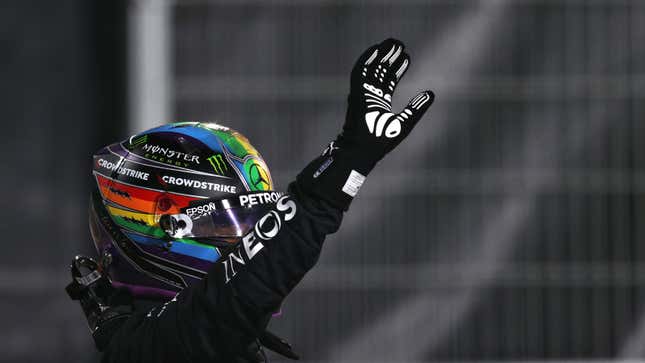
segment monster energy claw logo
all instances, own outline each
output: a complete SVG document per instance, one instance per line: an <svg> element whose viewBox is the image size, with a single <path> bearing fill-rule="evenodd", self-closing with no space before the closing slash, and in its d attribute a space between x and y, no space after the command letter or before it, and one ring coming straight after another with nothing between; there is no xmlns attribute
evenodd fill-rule
<svg viewBox="0 0 645 363"><path fill-rule="evenodd" d="M144 135L132 140L131 141L131 145L135 147L138 146L140 146L146 143L147 141L147 135Z"/></svg>
<svg viewBox="0 0 645 363"><path fill-rule="evenodd" d="M226 163L225 163L221 154L216 154L207 158L214 170L217 174L224 175L224 172L228 170Z"/></svg>

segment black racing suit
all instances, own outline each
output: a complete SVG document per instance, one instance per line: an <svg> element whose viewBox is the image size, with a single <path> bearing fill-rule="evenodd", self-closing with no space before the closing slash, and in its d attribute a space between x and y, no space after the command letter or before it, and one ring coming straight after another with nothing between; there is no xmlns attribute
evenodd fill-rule
<svg viewBox="0 0 645 363"><path fill-rule="evenodd" d="M321 155L309 164L289 187L289 197L277 201L273 216L274 224L262 231L263 218L232 252L223 255L204 280L180 293L175 299L148 312L134 313L118 328L107 344L96 344L105 347L104 362L124 363L139 362L201 362L220 363L265 361L258 343L292 358L294 354L277 338L265 330L272 313L278 310L283 300L318 260L324 238L339 228L342 216L373 167L408 135L433 102L435 93L424 91L415 96L401 112L393 113L391 102L395 88L407 69L410 58L401 42L395 39L388 39L365 50L352 70L347 113L343 130Z"/></svg>
<svg viewBox="0 0 645 363"><path fill-rule="evenodd" d="M334 232L340 227L343 211L320 199L301 190L294 182L289 187L289 200L296 213L289 218L285 215L277 234L268 239L248 238L246 244L242 242L231 252L218 260L205 279L181 292L172 300L149 311L136 312L116 330L106 348L102 361L106 363L165 362L204 362L217 363L240 362L264 362L266 358L258 343L278 339L264 331L272 314L278 311L283 300L318 260L325 236Z"/></svg>

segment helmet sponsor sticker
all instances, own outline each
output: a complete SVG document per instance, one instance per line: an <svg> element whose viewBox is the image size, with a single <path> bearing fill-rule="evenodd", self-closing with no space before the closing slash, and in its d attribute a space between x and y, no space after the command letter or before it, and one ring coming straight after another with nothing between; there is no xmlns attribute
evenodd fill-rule
<svg viewBox="0 0 645 363"><path fill-rule="evenodd" d="M269 174L268 169L261 160L252 158L251 158L243 163L244 176L249 187L250 191L267 191L273 189L273 184Z"/></svg>
<svg viewBox="0 0 645 363"><path fill-rule="evenodd" d="M257 192L255 193L251 193L239 195L235 197L221 199L215 200L211 199L205 200L198 200L190 203L190 207L185 209L185 213L192 219L197 219L209 215L215 211L230 209L239 207L250 208L261 205L269 205L274 204L285 194L281 192Z"/></svg>
<svg viewBox="0 0 645 363"><path fill-rule="evenodd" d="M297 212L297 207L295 202L288 196L283 196L276 202L275 209L270 211L261 218L250 232L242 238L242 243L237 246L236 249L220 259L220 265L223 271L224 283L229 283L246 264L254 258L265 246L262 241L267 241L277 236L284 222L288 222L294 218Z"/></svg>
<svg viewBox="0 0 645 363"><path fill-rule="evenodd" d="M183 166L188 166L191 164L200 164L200 159L199 155L195 155L175 150L171 148L153 144L146 143L140 148L144 153L143 157L171 164L178 162Z"/></svg>
<svg viewBox="0 0 645 363"><path fill-rule="evenodd" d="M219 175L226 175L225 173L229 170L227 165L228 163L224 161L224 158L222 154L214 154L207 158L207 159L210 163L212 167L214 172Z"/></svg>
<svg viewBox="0 0 645 363"><path fill-rule="evenodd" d="M237 190L236 186L210 182L208 181L199 180L192 178L177 177L166 175L164 175L160 178L166 183L171 184L177 186L183 186L192 188L201 189L212 191L229 193L236 194Z"/></svg>
<svg viewBox="0 0 645 363"><path fill-rule="evenodd" d="M133 185L160 191L165 191L174 193L206 197L212 197L219 193L230 194L236 194L245 189L236 179L197 174L164 168L160 168L131 161L117 155L102 155L96 157L94 171L99 174L109 178Z"/></svg>
<svg viewBox="0 0 645 363"><path fill-rule="evenodd" d="M214 211L218 209L215 203L211 202L208 203L203 205L199 205L194 207L188 208L185 211L188 216L193 219L198 219L202 217L210 214Z"/></svg>
<svg viewBox="0 0 645 363"><path fill-rule="evenodd" d="M239 202L241 206L246 207L250 207L261 204L272 204L277 202L279 198L284 194L280 192L265 192L263 193L258 193L242 195L239 196Z"/></svg>
<svg viewBox="0 0 645 363"><path fill-rule="evenodd" d="M121 144L128 150L133 153L146 159L155 161L172 166L187 168L196 168L202 170L206 166L203 161L205 148L199 142L190 140L184 136L178 136L175 134L147 134L138 136L134 136Z"/></svg>
<svg viewBox="0 0 645 363"><path fill-rule="evenodd" d="M119 165L123 163L118 164L104 159L99 157L98 163L97 161L98 166L109 171L115 172L118 174L133 178L148 181L150 174L147 172L136 170Z"/></svg>

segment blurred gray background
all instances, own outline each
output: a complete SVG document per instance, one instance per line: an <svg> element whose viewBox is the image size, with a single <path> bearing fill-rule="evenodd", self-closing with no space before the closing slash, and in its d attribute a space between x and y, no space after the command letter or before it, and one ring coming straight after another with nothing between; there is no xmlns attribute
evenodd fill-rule
<svg viewBox="0 0 645 363"><path fill-rule="evenodd" d="M397 109L420 90L430 88L438 95L435 103L413 134L371 174L338 233L328 239L321 261L286 302L282 316L272 321L272 329L290 340L305 362L564 361L645 360L645 119L645 1L633 0L397 0L314 0L292 1L227 0L35 1L3 2L0 23L3 135L0 145L3 249L0 258L0 362L96 362L98 358L79 307L63 294L72 255L93 250L85 222L91 152L103 145L165 121L182 120L218 121L245 133L264 156L280 189L335 136L343 123L349 72L359 53L372 44L392 36L404 41L413 61L393 100Z"/></svg>

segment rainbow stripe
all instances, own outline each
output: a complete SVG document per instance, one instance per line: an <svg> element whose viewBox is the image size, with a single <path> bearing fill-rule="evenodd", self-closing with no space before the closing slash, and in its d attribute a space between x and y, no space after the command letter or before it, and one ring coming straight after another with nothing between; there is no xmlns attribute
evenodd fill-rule
<svg viewBox="0 0 645 363"><path fill-rule="evenodd" d="M146 245L162 246L167 244L166 233L159 227L154 215L121 209L114 206L106 206L115 223L126 230L123 232L132 240L138 243ZM170 252L181 254L208 261L213 262L218 259L220 255L218 250L213 246L201 243L188 238L173 240L170 248Z"/></svg>
<svg viewBox="0 0 645 363"><path fill-rule="evenodd" d="M189 239L179 239L177 240L173 240L170 245L169 252L185 255L210 262L215 262L220 256L219 251L213 246L205 245ZM157 238L153 238L135 233L130 233L126 232L126 235L134 242L145 245L158 246L162 246L167 244L167 242Z"/></svg>
<svg viewBox="0 0 645 363"><path fill-rule="evenodd" d="M175 214L180 213L180 209L188 206L191 201L201 199L196 197L190 197L182 195L138 187L132 186L95 173L100 191L104 199L126 208L152 214L156 211L157 203L161 194L173 201L173 205L164 213Z"/></svg>

